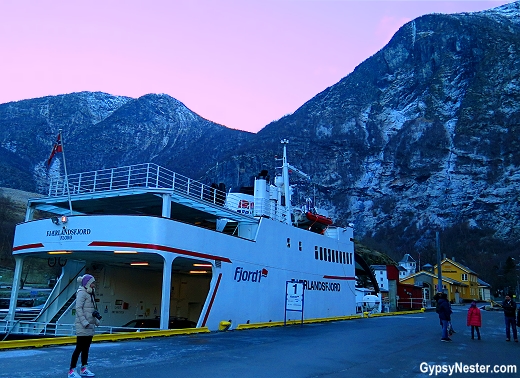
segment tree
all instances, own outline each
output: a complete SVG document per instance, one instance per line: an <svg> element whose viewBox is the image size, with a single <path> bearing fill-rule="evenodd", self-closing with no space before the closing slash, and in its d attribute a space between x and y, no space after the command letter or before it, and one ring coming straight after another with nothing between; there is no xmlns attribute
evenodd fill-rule
<svg viewBox="0 0 520 378"><path fill-rule="evenodd" d="M511 292L514 294L516 293L517 284L516 263L515 259L510 256L506 259L504 266L503 273L503 283L504 289L506 293Z"/></svg>
<svg viewBox="0 0 520 378"><path fill-rule="evenodd" d="M20 217L16 208L16 203L9 198L1 194L0 195L0 266L14 266L14 261L12 257L12 245L14 237L14 231L17 222L21 221Z"/></svg>

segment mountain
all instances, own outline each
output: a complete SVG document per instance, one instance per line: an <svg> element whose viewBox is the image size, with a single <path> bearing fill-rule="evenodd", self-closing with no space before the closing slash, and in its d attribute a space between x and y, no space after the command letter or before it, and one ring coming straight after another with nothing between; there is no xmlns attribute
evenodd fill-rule
<svg viewBox="0 0 520 378"><path fill-rule="evenodd" d="M435 233L440 231L442 251L474 269L489 283L507 256L520 256L519 239L520 157L520 3L515 2L488 11L448 15L434 14L420 17L402 26L385 47L362 63L350 74L305 103L296 112L268 125L256 134L230 129L204 119L167 95L149 95L136 99L87 92L0 104L0 186L43 192L48 177L44 166L59 128L63 128L68 168L70 173L145 162L153 162L205 182L224 182L229 186L248 185L252 177L264 168L273 172L275 155L280 154L280 139L289 138L290 162L312 176L321 207L327 208L340 224L355 223L355 238L399 260L403 253L422 254L421 261L435 263ZM306 197L315 194L297 189L296 195Z"/></svg>
<svg viewBox="0 0 520 378"><path fill-rule="evenodd" d="M354 222L356 238L399 259L404 253L423 254L421 261L435 263L435 232L440 231L443 252L458 259L478 272L488 272L487 279L491 280L492 273L509 255L518 257L520 180L520 6L518 2L482 12L447 15L437 14L423 16L403 25L384 48L361 64L350 74L306 103L294 113L268 125L256 135L255 142L263 149L254 153L262 158L251 160L246 153L233 158L257 167L260 160L277 152L279 139L290 137L291 161L310 174L328 200L325 204L341 222Z"/></svg>
<svg viewBox="0 0 520 378"><path fill-rule="evenodd" d="M87 171L147 162L151 162L173 168L181 174L198 174L201 165L221 159L224 154L251 139L252 134L227 128L204 119L188 109L180 102L170 96L151 94L135 99L100 93L83 92L67 95L54 96L9 103L0 105L0 174L0 185L31 191L44 192L49 177L45 165L59 129L63 129L64 148L67 160L67 168L70 173Z"/></svg>

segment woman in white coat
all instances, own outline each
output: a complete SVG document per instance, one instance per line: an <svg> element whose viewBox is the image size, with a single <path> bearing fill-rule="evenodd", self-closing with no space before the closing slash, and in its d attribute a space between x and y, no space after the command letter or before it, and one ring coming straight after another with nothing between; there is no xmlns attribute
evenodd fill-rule
<svg viewBox="0 0 520 378"><path fill-rule="evenodd" d="M80 284L76 294L76 314L75 323L77 340L76 341L76 347L72 355L68 377L70 378L89 377L95 376L88 367L88 356L90 347L95 331L95 327L100 324L100 320L92 315L97 307L94 294L95 286L95 280L92 275L86 274L84 276L80 276L77 280ZM79 374L76 371L77 360L81 354L81 366Z"/></svg>

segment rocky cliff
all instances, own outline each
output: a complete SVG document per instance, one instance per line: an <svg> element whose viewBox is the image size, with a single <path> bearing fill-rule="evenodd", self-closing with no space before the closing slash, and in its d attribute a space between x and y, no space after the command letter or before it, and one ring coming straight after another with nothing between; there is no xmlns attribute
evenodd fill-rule
<svg viewBox="0 0 520 378"><path fill-rule="evenodd" d="M341 224L354 223L356 238L399 259L403 253L423 254L422 262L433 262L435 231L442 232L443 252L457 257L476 271L485 270L491 276L493 267L507 254L515 256L520 254L516 244L519 237L520 153L520 6L518 2L482 12L447 15L437 14L420 17L402 26L386 47L361 64L349 75L311 99L294 113L268 125L257 134L228 129L202 118L171 97L164 95L149 95L134 99L99 93L81 93L30 100L0 105L0 185L29 190L43 191L48 176L43 166L59 128L63 128L69 173L151 161L206 182L224 182L229 186L248 184L251 177L263 169L274 170L274 155L281 153L279 139L289 138L290 162L311 175L321 202ZM302 196L311 196L310 192L297 192Z"/></svg>
<svg viewBox="0 0 520 378"><path fill-rule="evenodd" d="M387 46L358 66L354 72L306 103L293 114L268 125L255 136L257 146L266 146L266 153L255 152L262 158L277 151L275 144L282 137L291 137L291 150L298 150L296 160L303 170L311 174L329 201L325 203L340 221L355 223L357 238L398 258L408 251L416 258L421 251L424 262L433 260L435 232L440 231L444 252L479 270L490 268L508 254L518 257L520 250L516 245L520 234L519 187L520 93L520 7L518 2L483 12L448 15L427 15L409 22L398 31ZM244 155L238 161L260 164Z"/></svg>

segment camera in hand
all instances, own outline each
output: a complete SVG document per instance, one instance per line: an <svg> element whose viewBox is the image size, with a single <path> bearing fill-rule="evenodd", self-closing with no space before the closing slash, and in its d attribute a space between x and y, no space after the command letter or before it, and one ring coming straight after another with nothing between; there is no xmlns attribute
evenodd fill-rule
<svg viewBox="0 0 520 378"><path fill-rule="evenodd" d="M99 320L103 319L102 318L102 317L98 311L96 309L92 314L93 317Z"/></svg>

